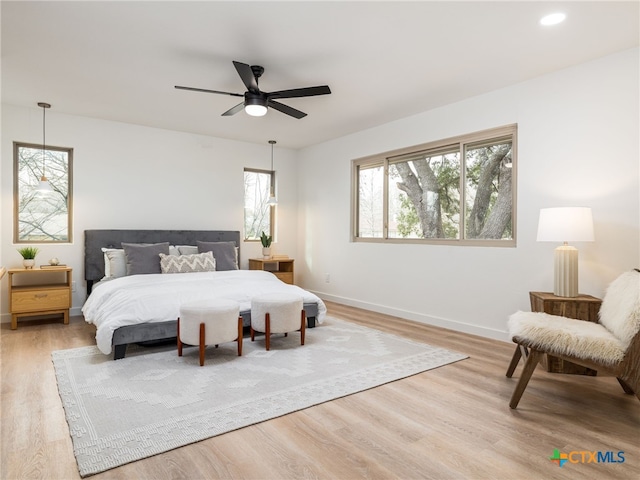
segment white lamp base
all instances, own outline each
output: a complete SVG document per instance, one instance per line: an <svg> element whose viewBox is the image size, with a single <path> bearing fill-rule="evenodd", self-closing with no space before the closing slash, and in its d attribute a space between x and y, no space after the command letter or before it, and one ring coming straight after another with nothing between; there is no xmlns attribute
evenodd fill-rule
<svg viewBox="0 0 640 480"><path fill-rule="evenodd" d="M554 255L554 295L562 297L578 297L578 251L576 247L566 245L555 248Z"/></svg>

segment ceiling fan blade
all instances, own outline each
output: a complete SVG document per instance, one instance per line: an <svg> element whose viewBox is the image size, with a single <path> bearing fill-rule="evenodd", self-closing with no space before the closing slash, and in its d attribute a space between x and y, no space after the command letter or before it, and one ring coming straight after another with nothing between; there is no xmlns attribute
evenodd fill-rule
<svg viewBox="0 0 640 480"><path fill-rule="evenodd" d="M280 99L285 98L289 98L304 97L331 94L331 90L327 85L321 86L309 87L278 91L269 93L267 95L268 98L276 98Z"/></svg>
<svg viewBox="0 0 640 480"><path fill-rule="evenodd" d="M252 68L248 65L237 61L232 61L237 71L243 82L247 88L251 93L259 93L258 84L253 72Z"/></svg>
<svg viewBox="0 0 640 480"><path fill-rule="evenodd" d="M227 111L222 114L222 116L229 116L234 115L239 112L243 110L244 106L244 102L241 102Z"/></svg>
<svg viewBox="0 0 640 480"><path fill-rule="evenodd" d="M233 96L242 97L245 96L242 94L227 92L213 90L197 88L193 87L179 86L175 86L176 89L178 89L208 93L221 94Z"/></svg>
<svg viewBox="0 0 640 480"><path fill-rule="evenodd" d="M272 100L268 100L268 106L273 108L283 113L291 116L295 118L300 119L306 116L307 114L298 110L278 102Z"/></svg>

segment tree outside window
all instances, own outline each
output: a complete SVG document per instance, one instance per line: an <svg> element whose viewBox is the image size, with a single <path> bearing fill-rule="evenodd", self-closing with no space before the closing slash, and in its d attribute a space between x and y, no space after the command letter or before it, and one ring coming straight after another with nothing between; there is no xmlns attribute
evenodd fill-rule
<svg viewBox="0 0 640 480"><path fill-rule="evenodd" d="M68 148L47 146L46 148L37 145L14 142L14 243L64 243L72 241L72 217L71 213L72 197L72 166L73 148ZM46 177L51 187L51 191L43 192L36 189L42 177Z"/></svg>
<svg viewBox="0 0 640 480"><path fill-rule="evenodd" d="M357 192L355 214L357 218L354 240L397 240L480 245L515 245L514 226L515 183L514 168L516 125L455 138L354 161Z"/></svg>
<svg viewBox="0 0 640 480"><path fill-rule="evenodd" d="M381 238L383 235L382 223L383 225L383 210L382 206L383 192L383 176L384 174L382 166L375 165L366 167L359 169L358 198L358 203L360 207L358 219L359 221L358 230L364 236L374 238Z"/></svg>
<svg viewBox="0 0 640 480"><path fill-rule="evenodd" d="M275 206L268 203L271 185L274 183L275 172L250 169L244 169L244 239L250 241L259 241L261 233L263 231L268 235L274 237L274 212Z"/></svg>

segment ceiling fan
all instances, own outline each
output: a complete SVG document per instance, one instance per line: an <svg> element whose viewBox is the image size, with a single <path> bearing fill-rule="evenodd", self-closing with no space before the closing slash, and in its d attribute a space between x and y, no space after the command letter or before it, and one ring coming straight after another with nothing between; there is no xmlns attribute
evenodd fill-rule
<svg viewBox="0 0 640 480"><path fill-rule="evenodd" d="M244 109L247 114L254 116L262 116L266 114L269 107L298 119L304 118L307 114L277 101L274 99L306 97L330 94L331 90L327 85L268 92L261 91L258 86L258 80L264 72L264 67L256 65L251 66L237 61L232 61L247 90L244 94L175 85L176 89L188 90L209 93L221 94L240 97L244 97L244 101L225 112L221 116L231 116Z"/></svg>

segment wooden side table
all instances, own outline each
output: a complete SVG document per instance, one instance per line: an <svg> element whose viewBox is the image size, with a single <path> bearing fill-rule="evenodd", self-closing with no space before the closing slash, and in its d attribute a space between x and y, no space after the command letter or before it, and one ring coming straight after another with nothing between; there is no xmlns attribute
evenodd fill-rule
<svg viewBox="0 0 640 480"><path fill-rule="evenodd" d="M290 284L294 284L294 259L288 258L276 258L272 259L249 259L249 270L261 270L268 271L272 273L285 283Z"/></svg>
<svg viewBox="0 0 640 480"><path fill-rule="evenodd" d="M576 297L560 297L548 292L530 292L531 311L536 312L543 312L548 314L555 315L597 323L599 318L598 314L602 301L601 299L588 295L581 294ZM555 373L579 374L586 375L595 376L597 371L554 357L550 355L546 355L545 362L548 371Z"/></svg>
<svg viewBox="0 0 640 480"><path fill-rule="evenodd" d="M72 275L72 267L59 267L49 269L33 268L34 269L14 268L8 270L9 279L8 283L9 289L9 308L11 315L11 330L17 329L18 317L54 314L62 314L64 323L69 324L69 311L71 307ZM64 273L64 281L50 282L51 278L58 277ZM14 284L16 277L23 277L24 283L19 285Z"/></svg>

